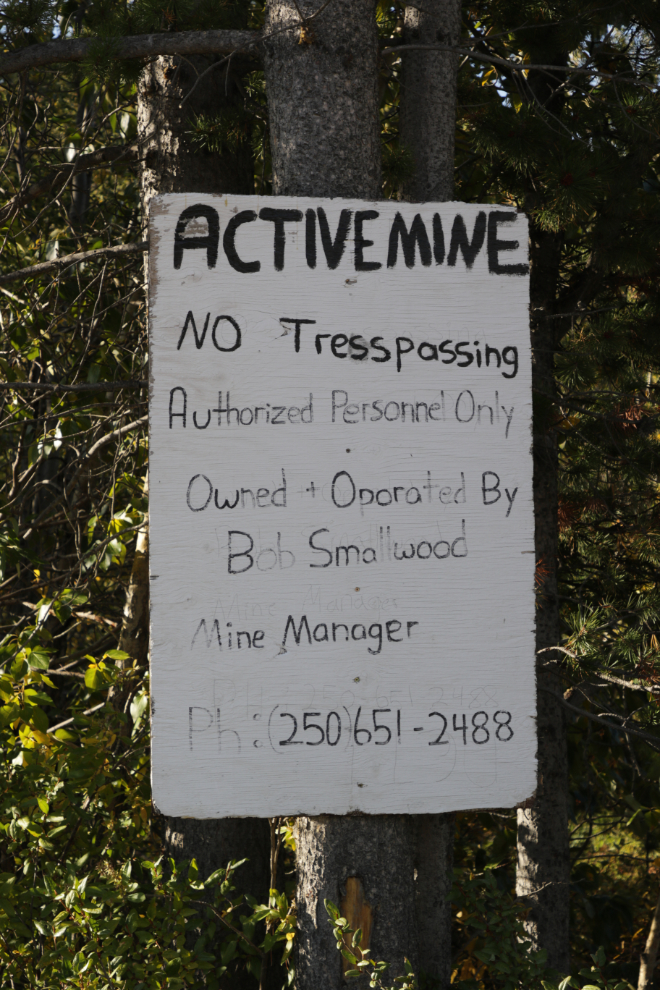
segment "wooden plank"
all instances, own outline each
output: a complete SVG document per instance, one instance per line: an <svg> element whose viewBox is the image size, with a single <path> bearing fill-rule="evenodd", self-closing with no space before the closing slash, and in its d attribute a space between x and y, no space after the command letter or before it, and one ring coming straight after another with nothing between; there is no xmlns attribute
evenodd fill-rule
<svg viewBox="0 0 660 990"><path fill-rule="evenodd" d="M493 206L189 195L162 195L152 202L150 226L150 492L154 802L165 814L204 817L338 813L414 813L515 805L535 788L534 573L531 437L531 361L528 316L527 221L521 213Z"/></svg>

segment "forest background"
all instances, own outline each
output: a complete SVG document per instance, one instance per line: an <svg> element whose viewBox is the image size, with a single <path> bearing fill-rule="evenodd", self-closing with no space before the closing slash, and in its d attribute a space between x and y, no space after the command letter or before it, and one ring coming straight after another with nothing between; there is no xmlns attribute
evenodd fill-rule
<svg viewBox="0 0 660 990"><path fill-rule="evenodd" d="M169 859L165 825L152 811L149 786L149 683L142 594L147 545L147 329L143 258L147 231L139 176L156 167L140 129L138 98L148 70L125 47L130 36L213 29L261 30L265 7L249 0L82 0L5 0L0 13L3 51L28 53L23 65L0 64L0 322L0 618L0 777L0 953L3 986L89 988L282 987L295 980L295 843L290 821L271 821L270 896L248 893L236 863L208 877L194 864ZM539 608L552 596L559 606L561 640L538 659L559 683L569 770L566 812L570 839L570 941L572 985L650 985L660 938L660 813L659 416L660 335L659 12L652 2L477 0L462 9L455 139L455 199L508 204L526 210L537 238L558 258L552 294L531 316L550 327L549 378L534 394L535 433L549 440L559 463L557 590L547 584L556 562L541 552L536 562ZM554 987L565 973L553 973L524 928L528 903L515 898L516 810L457 815L452 923L452 984L463 989ZM174 76L192 65L182 109L185 155L223 175L234 192L272 193L269 105L258 52L209 59L222 100L204 103L209 76L191 98L200 63L174 59ZM401 134L399 96L407 4L378 3L380 128L383 197L410 198L416 158ZM63 37L92 39L73 64L30 61L30 47ZM390 986L387 970L376 966L372 985ZM302 25L299 41L314 45L314 27Z"/></svg>

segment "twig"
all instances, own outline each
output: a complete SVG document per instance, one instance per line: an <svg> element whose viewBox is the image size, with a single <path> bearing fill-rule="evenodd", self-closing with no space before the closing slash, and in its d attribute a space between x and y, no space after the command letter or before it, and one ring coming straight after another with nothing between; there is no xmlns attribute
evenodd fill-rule
<svg viewBox="0 0 660 990"><path fill-rule="evenodd" d="M306 18L306 23L309 23L319 16L329 5L333 0L326 0L313 14Z"/></svg>
<svg viewBox="0 0 660 990"><path fill-rule="evenodd" d="M91 612L81 611L74 611L72 614L80 618L95 622L102 625L106 625L114 630L120 627L118 622L96 614Z"/></svg>
<svg viewBox="0 0 660 990"><path fill-rule="evenodd" d="M572 705L561 696L551 689L540 686L539 689L554 696L556 700L560 701L562 705L579 716L583 716L590 720L617 732L637 736L645 740L660 752L660 737L656 737L644 732L611 722L602 716L596 715L582 708ZM604 713L613 717L623 717L611 712Z"/></svg>
<svg viewBox="0 0 660 990"><path fill-rule="evenodd" d="M104 446L128 432L138 427L147 423L148 419L148 415L144 416L101 437L88 451L83 460L90 460L96 452ZM141 524L139 526L130 528L140 528Z"/></svg>
<svg viewBox="0 0 660 990"><path fill-rule="evenodd" d="M74 722L78 714L48 729L46 733L51 734L60 729ZM106 701L104 701L99 704L81 713L84 717L92 714L105 706Z"/></svg>
<svg viewBox="0 0 660 990"><path fill-rule="evenodd" d="M597 676L603 680L631 690L641 691L653 694L660 694L660 687L651 685L649 686L627 681L602 672L597 672Z"/></svg>
<svg viewBox="0 0 660 990"><path fill-rule="evenodd" d="M263 957L262 951L253 943L239 930L229 923L215 907L207 902L200 900L195 900L191 899L190 903L199 905L211 910L216 915L223 925L233 932L238 937L244 941L248 945L261 957Z"/></svg>
<svg viewBox="0 0 660 990"><path fill-rule="evenodd" d="M201 73L197 77L193 85L179 105L180 109L188 101L196 89L201 80L212 71L222 66L226 62L231 60L232 56L236 52L231 52L230 54L218 62L214 63Z"/></svg>
<svg viewBox="0 0 660 990"><path fill-rule="evenodd" d="M569 656L574 659L580 659L577 655L566 648L561 646L552 646L537 651L537 655L551 651L558 651L563 653Z"/></svg>

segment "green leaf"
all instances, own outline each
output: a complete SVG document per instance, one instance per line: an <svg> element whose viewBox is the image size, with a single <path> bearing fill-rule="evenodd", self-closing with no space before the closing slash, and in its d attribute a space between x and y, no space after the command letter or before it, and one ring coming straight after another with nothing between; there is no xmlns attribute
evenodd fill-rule
<svg viewBox="0 0 660 990"><path fill-rule="evenodd" d="M10 668L10 674L15 682L20 680L28 671L28 664L22 652L13 662Z"/></svg>
<svg viewBox="0 0 660 990"><path fill-rule="evenodd" d="M332 919L336 921L339 917L340 913L336 905L329 899L324 899L324 905L326 910L328 914Z"/></svg>
<svg viewBox="0 0 660 990"><path fill-rule="evenodd" d="M0 707L0 727L6 726L15 721L18 717L21 710L19 704L10 704Z"/></svg>
<svg viewBox="0 0 660 990"><path fill-rule="evenodd" d="M34 670L47 670L50 662L50 656L48 651L41 647L35 647L27 653L27 662L30 668Z"/></svg>
<svg viewBox="0 0 660 990"><path fill-rule="evenodd" d="M93 691L101 690L106 684L106 679L102 671L95 665L90 665L86 671L84 679L86 687Z"/></svg>
<svg viewBox="0 0 660 990"><path fill-rule="evenodd" d="M45 712L38 706L31 706L25 713L29 720L29 722L33 724L35 728L41 732L47 732L49 724L48 718Z"/></svg>

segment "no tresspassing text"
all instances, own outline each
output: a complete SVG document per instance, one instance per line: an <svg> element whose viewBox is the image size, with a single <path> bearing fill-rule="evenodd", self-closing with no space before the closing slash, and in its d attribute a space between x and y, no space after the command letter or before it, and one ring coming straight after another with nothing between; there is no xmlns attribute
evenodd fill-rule
<svg viewBox="0 0 660 990"><path fill-rule="evenodd" d="M301 353L301 347L305 354L328 355L341 360L348 358L355 362L370 361L383 365L395 359L397 372L401 372L408 354L425 362L438 362L464 369L476 363L476 368L497 368L506 379L516 378L519 366L518 346L510 345L499 348L478 340L460 340L455 342L452 338L416 341L410 336L397 336L393 342L384 343L384 336L366 337L359 333L345 333L317 332L319 328L315 319L292 317L280 317L279 321L285 328L285 334L292 328L295 354ZM188 348L194 343L196 350L202 349L208 338L216 350L225 353L237 351L243 344L244 332L235 318L225 314L216 316L209 336L211 313L207 312L198 332L194 311L188 310L177 344L177 352L181 350L188 337ZM231 341L226 345L218 341L218 329L225 329L225 323L231 326ZM308 328L304 336L308 339L305 348L301 343L301 329ZM189 326L193 332L188 335Z"/></svg>

